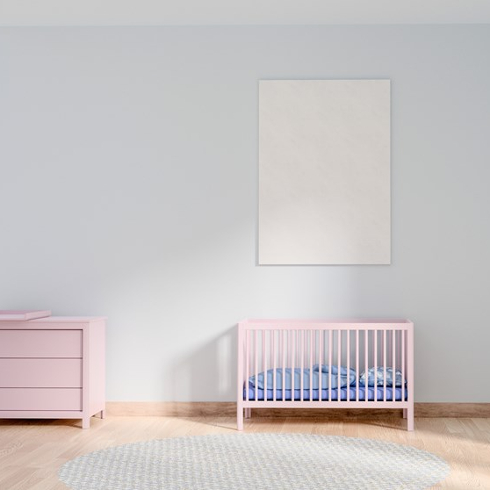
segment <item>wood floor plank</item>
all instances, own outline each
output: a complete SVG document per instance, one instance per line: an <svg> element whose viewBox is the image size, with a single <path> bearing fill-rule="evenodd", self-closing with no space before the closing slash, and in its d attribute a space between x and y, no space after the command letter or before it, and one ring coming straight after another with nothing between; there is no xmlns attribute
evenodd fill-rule
<svg viewBox="0 0 490 490"><path fill-rule="evenodd" d="M203 416L190 418L178 417L167 417L111 416L103 420L92 418L91 429L81 430L78 423L60 420L52 421L30 420L0 420L0 490L67 490L57 477L58 469L67 461L83 454L113 446L152 439L207 434L236 434L236 420L232 417L217 417ZM451 465L451 472L448 478L433 488L441 489L464 490L490 489L490 419L478 418L416 418L414 432L406 432L403 418L394 417L383 420L376 416L371 420L363 418L334 419L289 417L263 418L254 416L244 421L245 432L305 433L369 438L409 445L439 455Z"/></svg>

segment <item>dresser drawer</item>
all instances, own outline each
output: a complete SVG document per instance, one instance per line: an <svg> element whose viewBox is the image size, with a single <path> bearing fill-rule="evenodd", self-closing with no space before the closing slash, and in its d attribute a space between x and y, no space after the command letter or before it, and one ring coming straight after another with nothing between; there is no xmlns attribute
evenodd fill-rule
<svg viewBox="0 0 490 490"><path fill-rule="evenodd" d="M0 388L0 410L13 411L27 411L31 410L38 411L48 410L57 411L80 411L82 408L82 390L74 388Z"/></svg>
<svg viewBox="0 0 490 490"><path fill-rule="evenodd" d="M82 358L82 330L22 330L0 330L0 358L19 358L23 357L42 358Z"/></svg>
<svg viewBox="0 0 490 490"><path fill-rule="evenodd" d="M0 359L0 388L14 387L37 388L47 388L54 387L61 388L65 387L70 388L78 388L82 387L82 359L27 359L23 358L13 359Z"/></svg>

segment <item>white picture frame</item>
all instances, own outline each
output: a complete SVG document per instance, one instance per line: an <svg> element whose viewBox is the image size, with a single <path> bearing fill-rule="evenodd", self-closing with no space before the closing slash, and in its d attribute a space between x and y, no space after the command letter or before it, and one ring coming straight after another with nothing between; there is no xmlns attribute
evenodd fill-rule
<svg viewBox="0 0 490 490"><path fill-rule="evenodd" d="M259 200L258 261L260 265L356 264L389 264L391 259L390 130L390 80L260 80L259 85Z"/></svg>

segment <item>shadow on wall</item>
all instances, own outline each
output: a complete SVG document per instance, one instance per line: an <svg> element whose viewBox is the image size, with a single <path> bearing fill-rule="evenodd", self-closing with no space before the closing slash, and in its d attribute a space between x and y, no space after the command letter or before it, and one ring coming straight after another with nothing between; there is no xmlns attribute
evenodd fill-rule
<svg viewBox="0 0 490 490"><path fill-rule="evenodd" d="M171 381L172 379L173 399L177 401L234 401L236 397L236 382L237 370L236 366L237 338L237 324L229 327L225 331L185 357L180 359L172 368Z"/></svg>

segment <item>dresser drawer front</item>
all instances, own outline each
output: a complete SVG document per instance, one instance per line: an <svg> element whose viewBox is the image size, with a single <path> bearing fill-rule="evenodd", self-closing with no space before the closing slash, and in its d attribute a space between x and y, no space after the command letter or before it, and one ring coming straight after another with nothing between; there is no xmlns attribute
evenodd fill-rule
<svg viewBox="0 0 490 490"><path fill-rule="evenodd" d="M81 411L82 407L82 393L81 389L52 388L0 388L0 410L18 411L41 411L45 410L56 411Z"/></svg>
<svg viewBox="0 0 490 490"><path fill-rule="evenodd" d="M37 358L82 358L82 330L0 330L0 358Z"/></svg>
<svg viewBox="0 0 490 490"><path fill-rule="evenodd" d="M20 358L18 359L0 359L0 388L14 387L23 388L49 388L53 387L60 388L78 388L82 387L82 359L28 359Z"/></svg>

